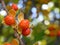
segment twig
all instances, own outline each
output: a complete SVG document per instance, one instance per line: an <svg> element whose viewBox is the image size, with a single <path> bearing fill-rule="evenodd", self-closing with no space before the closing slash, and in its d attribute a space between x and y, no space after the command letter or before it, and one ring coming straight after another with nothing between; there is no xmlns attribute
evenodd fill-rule
<svg viewBox="0 0 60 45"><path fill-rule="evenodd" d="M6 4L5 6L4 0L0 0L4 9L5 9L8 14L8 10L6 8Z"/></svg>
<svg viewBox="0 0 60 45"><path fill-rule="evenodd" d="M20 38L20 33L19 35L16 28L14 28L15 36L19 41L19 45L25 45L21 39Z"/></svg>

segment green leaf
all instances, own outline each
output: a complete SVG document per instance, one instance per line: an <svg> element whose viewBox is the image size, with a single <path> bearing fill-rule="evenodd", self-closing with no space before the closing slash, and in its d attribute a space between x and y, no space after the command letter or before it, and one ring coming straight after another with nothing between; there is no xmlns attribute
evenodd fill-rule
<svg viewBox="0 0 60 45"><path fill-rule="evenodd" d="M18 3L19 0L10 0L14 3Z"/></svg>
<svg viewBox="0 0 60 45"><path fill-rule="evenodd" d="M0 24L1 24L4 17L1 15L0 16Z"/></svg>
<svg viewBox="0 0 60 45"><path fill-rule="evenodd" d="M12 27L8 26L5 26L2 31L2 32L5 37L9 37L9 36L13 35L14 31L13 31Z"/></svg>
<svg viewBox="0 0 60 45"><path fill-rule="evenodd" d="M10 2L14 3L18 3L19 0L4 0L5 4L8 4Z"/></svg>
<svg viewBox="0 0 60 45"><path fill-rule="evenodd" d="M10 1L11 0L4 0L5 4L8 4Z"/></svg>
<svg viewBox="0 0 60 45"><path fill-rule="evenodd" d="M6 38L4 36L0 36L0 43L3 42L4 42L4 38Z"/></svg>
<svg viewBox="0 0 60 45"><path fill-rule="evenodd" d="M32 45L32 40L31 42L30 38L26 37L23 36L23 38L25 41L26 45Z"/></svg>
<svg viewBox="0 0 60 45"><path fill-rule="evenodd" d="M32 34L34 37L34 42L37 41L42 40L43 39L45 34L44 35L45 28L43 24L39 23L38 25L33 28L33 30Z"/></svg>

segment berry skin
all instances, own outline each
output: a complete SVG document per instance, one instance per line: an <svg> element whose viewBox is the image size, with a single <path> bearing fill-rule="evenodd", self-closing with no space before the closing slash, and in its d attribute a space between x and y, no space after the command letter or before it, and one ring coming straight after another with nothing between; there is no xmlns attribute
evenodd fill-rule
<svg viewBox="0 0 60 45"><path fill-rule="evenodd" d="M9 15L7 15L4 19L5 24L10 25L8 26L15 24L15 20L13 16Z"/></svg>
<svg viewBox="0 0 60 45"><path fill-rule="evenodd" d="M27 30L25 29L29 28L29 20L25 19L26 20L22 20L19 24L19 28L24 29L22 30Z"/></svg>
<svg viewBox="0 0 60 45"><path fill-rule="evenodd" d="M12 10L13 8L16 12L18 10L18 6L16 4L12 4Z"/></svg>
<svg viewBox="0 0 60 45"><path fill-rule="evenodd" d="M57 33L57 36L60 36L60 29Z"/></svg>
<svg viewBox="0 0 60 45"><path fill-rule="evenodd" d="M53 37L55 36L55 33L54 32L50 32L50 36Z"/></svg>
<svg viewBox="0 0 60 45"><path fill-rule="evenodd" d="M51 31L56 29L52 26L51 25L48 29Z"/></svg>
<svg viewBox="0 0 60 45"><path fill-rule="evenodd" d="M3 45L12 45L10 43L6 43Z"/></svg>
<svg viewBox="0 0 60 45"><path fill-rule="evenodd" d="M30 33L30 29L29 28L26 30L22 30L22 35L24 36L28 36Z"/></svg>

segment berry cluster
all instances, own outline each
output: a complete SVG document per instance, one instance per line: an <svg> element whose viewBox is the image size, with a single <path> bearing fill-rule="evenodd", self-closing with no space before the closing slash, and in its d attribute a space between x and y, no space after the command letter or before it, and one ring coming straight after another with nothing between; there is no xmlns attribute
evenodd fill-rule
<svg viewBox="0 0 60 45"><path fill-rule="evenodd" d="M19 24L19 28L23 29L22 30L22 35L26 36L30 34L29 22L29 20L25 19L26 20L22 20ZM5 24L10 26L14 24L15 24L15 20L13 16L9 15L7 15L4 19Z"/></svg>
<svg viewBox="0 0 60 45"><path fill-rule="evenodd" d="M22 30L22 35L26 36L30 34L29 21L30 20L24 19L26 20L22 20L19 24L19 28L23 29ZM14 17L10 14L8 14L4 19L5 24L11 26L15 24L16 22ZM16 4L12 4L12 6L11 6L13 10L17 11L18 10L18 6Z"/></svg>
<svg viewBox="0 0 60 45"><path fill-rule="evenodd" d="M19 26L22 30L22 35L26 36L30 34L29 22L29 20L25 19L26 20L22 20L19 24Z"/></svg>
<svg viewBox="0 0 60 45"><path fill-rule="evenodd" d="M49 32L50 30L50 36L60 36L60 30L57 30L57 32L54 26L50 26L51 27L48 27Z"/></svg>

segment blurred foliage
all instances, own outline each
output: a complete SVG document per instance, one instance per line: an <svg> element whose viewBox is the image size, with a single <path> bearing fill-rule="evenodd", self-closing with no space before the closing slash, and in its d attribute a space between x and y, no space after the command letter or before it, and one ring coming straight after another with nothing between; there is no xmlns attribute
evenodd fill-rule
<svg viewBox="0 0 60 45"><path fill-rule="evenodd" d="M11 0L4 0L5 4L8 4L10 1Z"/></svg>
<svg viewBox="0 0 60 45"><path fill-rule="evenodd" d="M2 22L2 21L4 17L5 16L0 15L0 26Z"/></svg>
<svg viewBox="0 0 60 45"><path fill-rule="evenodd" d="M18 3L19 0L4 0L5 4L8 4L9 2Z"/></svg>
<svg viewBox="0 0 60 45"><path fill-rule="evenodd" d="M26 45L32 45L33 44L30 38L26 37L23 36L24 41Z"/></svg>
<svg viewBox="0 0 60 45"><path fill-rule="evenodd" d="M33 28L33 30L32 35L33 35L35 39L33 40L37 41L42 40L44 35L44 30L46 29L42 29L46 27L42 24L39 24Z"/></svg>
<svg viewBox="0 0 60 45"><path fill-rule="evenodd" d="M19 0L11 0L11 2L16 3L18 3Z"/></svg>

